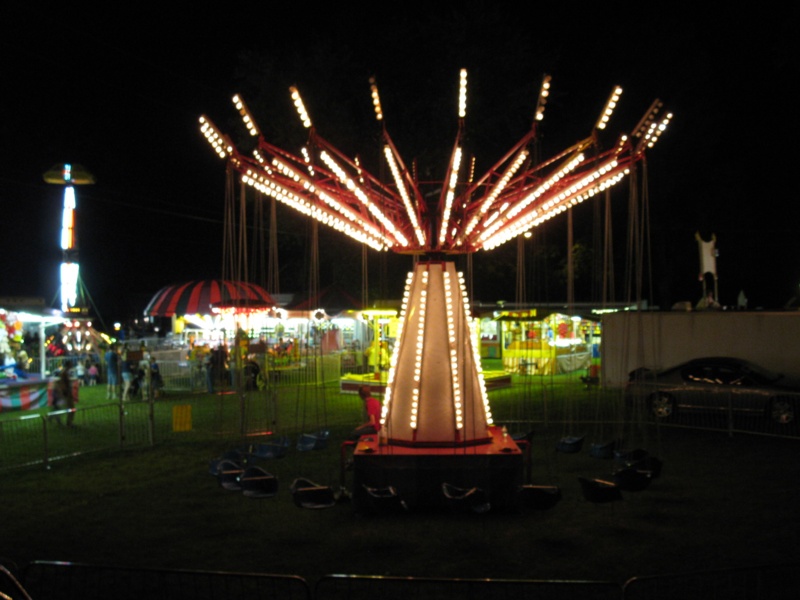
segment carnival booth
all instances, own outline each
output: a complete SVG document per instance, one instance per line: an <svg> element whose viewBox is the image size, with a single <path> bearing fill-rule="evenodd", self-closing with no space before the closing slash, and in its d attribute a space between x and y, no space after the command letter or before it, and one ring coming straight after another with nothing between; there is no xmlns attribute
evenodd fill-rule
<svg viewBox="0 0 800 600"><path fill-rule="evenodd" d="M369 385L375 394L382 394L385 390L389 361L397 335L398 321L398 311L393 309L367 309L353 314L355 321L353 327L360 329L361 337L354 340L352 352L352 371L342 375L340 383L340 391L348 393L356 393L359 387L363 385Z"/></svg>
<svg viewBox="0 0 800 600"><path fill-rule="evenodd" d="M503 367L506 372L522 374L548 374L565 373L583 369L588 371L592 366L599 343L599 322L589 320L579 316L571 316L560 313L553 313L538 320L535 310L530 311L497 311L493 317L496 334L497 338L498 352L502 358ZM491 327L487 325L482 331L491 332ZM488 339L492 344L496 339Z"/></svg>
<svg viewBox="0 0 800 600"><path fill-rule="evenodd" d="M45 327L60 324L65 320L61 316L43 315L23 311L15 312L0 308L0 412L38 409L46 407L51 399L52 380L46 376L46 340ZM38 373L30 371L30 365L34 362L28 350L38 352L40 369ZM26 343L26 337L39 340L35 349L30 342ZM78 399L77 380L74 395Z"/></svg>

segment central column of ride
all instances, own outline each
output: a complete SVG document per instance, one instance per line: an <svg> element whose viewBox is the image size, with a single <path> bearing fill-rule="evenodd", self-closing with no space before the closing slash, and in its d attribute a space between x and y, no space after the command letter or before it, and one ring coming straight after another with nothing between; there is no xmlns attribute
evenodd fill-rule
<svg viewBox="0 0 800 600"><path fill-rule="evenodd" d="M451 262L420 262L407 279L395 350L392 355L383 407L381 438L384 443L400 445L443 447L488 443L491 438L489 427L493 423L480 363L477 341L469 314L469 304L463 279Z"/></svg>
<svg viewBox="0 0 800 600"><path fill-rule="evenodd" d="M444 489L480 490L495 508L513 504L521 481L522 459L520 448L493 423L481 366L476 333L473 327L465 284L451 261L419 262L407 278L395 347L391 359L379 435L361 437L354 451L354 499L361 508L373 507L384 498L401 499L406 507L443 505L448 502Z"/></svg>

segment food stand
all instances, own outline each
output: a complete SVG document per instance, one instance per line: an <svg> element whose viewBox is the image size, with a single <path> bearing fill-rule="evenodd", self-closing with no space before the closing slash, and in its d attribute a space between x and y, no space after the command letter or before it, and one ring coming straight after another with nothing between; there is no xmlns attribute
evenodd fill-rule
<svg viewBox="0 0 800 600"><path fill-rule="evenodd" d="M548 374L565 373L583 369L590 369L599 339L599 323L577 316L554 313L537 320L535 309L523 311L496 311L491 319L494 323L482 326L482 344L488 343L496 348L506 372L522 374Z"/></svg>
<svg viewBox="0 0 800 600"><path fill-rule="evenodd" d="M38 409L46 407L52 400L52 380L47 378L46 373L45 329L47 325L60 324L65 320L60 316L36 314L24 311L15 312L0 308L0 412ZM25 331L36 327L39 341L40 370L38 374L28 372L27 358L23 358L24 339ZM74 396L78 398L77 388Z"/></svg>
<svg viewBox="0 0 800 600"><path fill-rule="evenodd" d="M340 380L340 391L346 393L356 393L362 385L368 385L374 394L381 394L385 392L390 355L397 335L398 319L397 309L368 309L358 312L357 319L363 323L364 338L355 345L354 353L361 355L356 355L353 366L360 370L366 369L366 373L345 373Z"/></svg>

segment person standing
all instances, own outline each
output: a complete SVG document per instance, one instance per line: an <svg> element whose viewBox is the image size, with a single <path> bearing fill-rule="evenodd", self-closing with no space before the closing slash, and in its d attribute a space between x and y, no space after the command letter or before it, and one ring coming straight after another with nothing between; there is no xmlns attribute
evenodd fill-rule
<svg viewBox="0 0 800 600"><path fill-rule="evenodd" d="M124 402L129 400L129 395L132 383L133 383L133 370L130 362L126 357L121 357L120 364L120 371L123 385L122 400Z"/></svg>
<svg viewBox="0 0 800 600"><path fill-rule="evenodd" d="M119 356L114 345L110 346L105 355L107 387L107 392L106 399L112 400L116 400L118 396L119 372Z"/></svg>
<svg viewBox="0 0 800 600"><path fill-rule="evenodd" d="M86 385L86 372L85 365L82 359L78 359L75 369L75 374L79 382L79 385Z"/></svg>
<svg viewBox="0 0 800 600"><path fill-rule="evenodd" d="M96 363L92 362L89 367L87 371L88 381L88 385L92 386L96 385L99 375L99 371L97 367Z"/></svg>
<svg viewBox="0 0 800 600"><path fill-rule="evenodd" d="M73 427L75 402L75 397L73 393L73 387L68 366L64 364L54 387L54 409L59 411L62 410L69 410L66 420L67 427ZM61 423L60 418L56 417L58 423Z"/></svg>
<svg viewBox="0 0 800 600"><path fill-rule="evenodd" d="M205 352L203 359L203 364L205 368L206 383L207 389L208 394L214 394L214 387L213 383L214 373L213 357L210 349Z"/></svg>
<svg viewBox="0 0 800 600"><path fill-rule="evenodd" d="M163 382L160 371L159 365L155 356L151 354L149 358L149 375L150 389L152 390L154 399L159 399L160 391L163 386Z"/></svg>

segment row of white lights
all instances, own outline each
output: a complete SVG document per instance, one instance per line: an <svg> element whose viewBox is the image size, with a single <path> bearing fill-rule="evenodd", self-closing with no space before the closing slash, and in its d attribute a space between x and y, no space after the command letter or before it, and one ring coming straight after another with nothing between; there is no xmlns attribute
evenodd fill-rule
<svg viewBox="0 0 800 600"><path fill-rule="evenodd" d="M606 190L620 182L629 173L628 169L620 170L607 175L608 171L617 168L617 163L613 160L613 166L609 166L590 175L549 201L543 206L528 213L484 242L483 247L488 250L492 249L537 226L555 216L593 196L598 192Z"/></svg>
<svg viewBox="0 0 800 600"><path fill-rule="evenodd" d="M464 228L451 220L463 150L460 144L456 144L451 160L438 237L437 247L446 249L449 243L487 249L485 240L512 239L502 231L516 216L541 195L564 174L558 174L514 206L503 218L498 219L511 203L505 201L498 210L492 210L497 203L502 201L502 194L527 157L527 151L520 152L481 202L476 212L462 223L467 223ZM409 248L411 243L395 223L382 212L371 198L371 194L360 187L333 158L330 153L323 151L321 157L337 178L356 199L365 206L391 240L384 235L383 246ZM418 218L418 207L403 180L394 149L386 145L384 153L396 186L398 200L402 203L414 234L417 247L424 248L428 241ZM666 128L672 115L668 115L659 122L654 119L662 106L660 101L656 101L636 129L635 136L641 138L635 153L641 152L644 147L651 148ZM202 131L218 155L223 158L233 155L234 149L228 140L205 117L201 117ZM617 86L611 93L595 126L596 129L605 129L618 103L623 90ZM232 99L251 135L260 136L260 131L241 97L237 95ZM312 128L311 119L297 88L291 85L290 93L298 115L306 128ZM550 91L551 79L549 75L544 75L536 108L535 122L541 120ZM463 120L466 114L467 70L462 68L459 73L458 116ZM370 78L370 88L376 117L380 122L384 119L378 89L374 78ZM330 195L326 197L317 192L318 198L341 213L343 205L332 204ZM306 161L312 177L314 176L309 157L306 152ZM256 158L263 163L263 158L258 153ZM618 152L628 146L620 145ZM519 234L519 226L512 229Z"/></svg>
<svg viewBox="0 0 800 600"><path fill-rule="evenodd" d="M478 337L478 327L477 320L473 319L468 319L469 323L470 336L469 343L472 353L473 363L476 367L479 384L479 387L487 425L493 425L493 418L488 398L479 350ZM461 293L463 312L466 319L471 313L471 309L465 280L462 272L457 273Z"/></svg>
<svg viewBox="0 0 800 600"><path fill-rule="evenodd" d="M391 392L395 376L399 353L399 349L403 347L403 341L406 334L405 327L408 303L410 297L411 285L413 281L414 274L411 272L407 275L397 328L397 343L396 348L390 358L390 366L387 378L387 383L381 415L381 424L385 425L391 401Z"/></svg>

